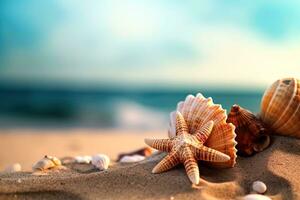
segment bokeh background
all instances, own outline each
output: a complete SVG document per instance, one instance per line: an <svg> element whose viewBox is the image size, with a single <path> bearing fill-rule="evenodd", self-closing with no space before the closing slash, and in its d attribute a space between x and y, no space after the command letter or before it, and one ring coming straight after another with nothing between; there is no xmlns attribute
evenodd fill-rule
<svg viewBox="0 0 300 200"><path fill-rule="evenodd" d="M112 0L0 0L0 127L88 127L134 129L161 129L167 126L168 114L187 94L201 92L207 97L212 96L215 103L220 103L228 110L232 104L237 103L255 112L259 112L260 100L265 88L278 78L289 77L300 77L300 2L296 0L237 1L233 0L156 1Z"/></svg>

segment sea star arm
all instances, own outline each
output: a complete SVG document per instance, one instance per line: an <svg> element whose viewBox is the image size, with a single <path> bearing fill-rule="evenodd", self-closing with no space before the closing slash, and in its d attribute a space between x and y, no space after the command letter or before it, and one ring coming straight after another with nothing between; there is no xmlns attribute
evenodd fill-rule
<svg viewBox="0 0 300 200"><path fill-rule="evenodd" d="M180 160L177 154L175 153L171 153L173 154L169 154L166 156L153 168L152 173L160 173L166 171L171 168L175 166L180 163Z"/></svg>
<svg viewBox="0 0 300 200"><path fill-rule="evenodd" d="M186 147L183 150L182 155L182 159L184 166L186 170L186 172L190 180L193 184L198 184L200 180L200 175L198 165L196 159L194 157L193 153L190 148Z"/></svg>
<svg viewBox="0 0 300 200"><path fill-rule="evenodd" d="M189 131L187 124L184 118L180 112L178 110L176 113L176 135L180 135L184 133L188 133Z"/></svg>
<svg viewBox="0 0 300 200"><path fill-rule="evenodd" d="M203 143L207 140L211 133L214 125L214 122L212 121L210 121L203 125L200 130L195 132L193 135L196 137L199 142Z"/></svg>
<svg viewBox="0 0 300 200"><path fill-rule="evenodd" d="M173 146L172 141L172 139L145 139L145 143L151 147L156 149L162 151L170 152Z"/></svg>
<svg viewBox="0 0 300 200"><path fill-rule="evenodd" d="M225 162L229 160L230 160L230 156L227 155L221 152L205 146L203 146L203 147L199 149L200 148L193 148L193 152L196 160L201 160L215 162Z"/></svg>

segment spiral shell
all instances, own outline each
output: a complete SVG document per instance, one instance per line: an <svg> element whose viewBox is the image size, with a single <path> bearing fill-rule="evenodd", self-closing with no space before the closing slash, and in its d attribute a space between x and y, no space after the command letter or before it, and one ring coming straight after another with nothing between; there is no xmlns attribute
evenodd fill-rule
<svg viewBox="0 0 300 200"><path fill-rule="evenodd" d="M286 78L275 81L266 91L263 96L261 103L261 118L264 123L268 126L275 132L280 135L290 136L294 136L300 138L300 80L295 78Z"/></svg>
<svg viewBox="0 0 300 200"><path fill-rule="evenodd" d="M97 168L100 170L104 170L108 169L110 163L110 159L107 155L103 154L98 154L93 156L92 157L92 164Z"/></svg>
<svg viewBox="0 0 300 200"><path fill-rule="evenodd" d="M212 98L205 98L202 94L198 93L196 97L192 95L188 95L185 100L178 103L176 110L170 114L170 119L168 133L169 138L172 138L176 136L176 111L181 113L185 120L188 126L189 133L193 134L194 133L210 121L213 121L214 125L212 132L207 140L204 145L208 147L212 148L226 154L230 156L230 160L225 162L212 162L208 164L215 167L234 167L236 160L236 153L237 151L235 147L237 143L236 144L235 137L236 135L234 131L235 127L230 123L226 122L227 117L226 112L220 105L214 104Z"/></svg>
<svg viewBox="0 0 300 200"><path fill-rule="evenodd" d="M46 156L33 165L33 167L32 167L34 171L40 170L41 171L42 171L53 168L57 167L62 165L60 160L57 158L52 156L44 155Z"/></svg>
<svg viewBox="0 0 300 200"><path fill-rule="evenodd" d="M230 112L228 116L227 122L234 124L236 128L235 131L237 135L236 139L238 152L239 155L248 156L252 155L256 152L262 151L269 146L270 142L270 138L268 134L269 133L268 129L264 127L264 125L259 118L257 118L254 114L247 110L237 105L233 105Z"/></svg>

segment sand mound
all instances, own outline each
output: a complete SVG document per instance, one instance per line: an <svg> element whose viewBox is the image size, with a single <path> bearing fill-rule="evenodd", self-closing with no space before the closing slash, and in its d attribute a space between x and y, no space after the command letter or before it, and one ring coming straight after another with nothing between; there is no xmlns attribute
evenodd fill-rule
<svg viewBox="0 0 300 200"><path fill-rule="evenodd" d="M142 199L207 199L211 200L218 199L237 199L246 194L250 193L252 181L259 180L265 182L268 187L266 194L273 199L282 199L289 200L300 199L300 159L300 140L294 138L276 137L272 146L265 151L249 158L238 158L236 167L229 169L215 169L209 168L200 163L201 182L199 188L192 188L188 179L182 166L161 174L151 174L152 167L162 158L163 154L153 156L143 162L132 164L121 164L117 163L111 166L108 171L100 172L96 170L90 165L73 164L69 165L67 170L61 171L51 171L46 174L32 174L31 172L3 173L0 174L0 199L44 199Z"/></svg>

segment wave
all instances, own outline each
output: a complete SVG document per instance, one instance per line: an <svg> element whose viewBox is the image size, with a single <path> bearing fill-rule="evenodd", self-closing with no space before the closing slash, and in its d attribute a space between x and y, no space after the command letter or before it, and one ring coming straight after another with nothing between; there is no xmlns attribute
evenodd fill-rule
<svg viewBox="0 0 300 200"><path fill-rule="evenodd" d="M167 124L168 118L168 117L167 113L150 108L142 105L135 102L125 101L121 101L123 102L116 103L115 110L115 124L117 128L132 129L165 129Z"/></svg>
<svg viewBox="0 0 300 200"><path fill-rule="evenodd" d="M63 91L33 90L14 90L9 88L5 90L0 88L0 127L48 127L52 128L71 127L111 128L134 129L166 129L168 124L169 112L175 109L177 102L184 99L188 92L181 91L150 91L146 92L140 91L88 91L73 91L69 90ZM217 92L203 93L205 97L212 96L215 103L221 104L226 109L230 109L231 105L238 103L242 106L254 112L258 112L262 93L256 93L216 91Z"/></svg>

